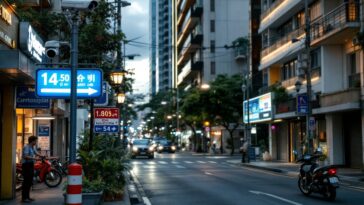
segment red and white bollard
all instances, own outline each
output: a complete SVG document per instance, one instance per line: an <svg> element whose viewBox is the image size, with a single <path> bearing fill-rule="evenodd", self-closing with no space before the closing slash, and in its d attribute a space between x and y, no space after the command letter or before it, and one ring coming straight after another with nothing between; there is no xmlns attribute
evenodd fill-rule
<svg viewBox="0 0 364 205"><path fill-rule="evenodd" d="M68 166L68 175L67 179L68 183L67 192L67 197L66 204L69 205L82 205L82 165L75 163L73 163Z"/></svg>

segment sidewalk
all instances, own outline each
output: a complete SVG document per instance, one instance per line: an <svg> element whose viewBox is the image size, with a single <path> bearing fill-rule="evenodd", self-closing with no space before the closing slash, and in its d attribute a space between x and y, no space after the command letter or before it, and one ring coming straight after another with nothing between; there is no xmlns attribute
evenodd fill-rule
<svg viewBox="0 0 364 205"><path fill-rule="evenodd" d="M242 164L240 159L235 159L233 160L227 160L228 163L259 169L280 173L295 177L298 176L299 168L300 164L292 163L287 163L272 161L261 161L259 160L249 162L251 163L246 163ZM343 185L346 185L358 187L364 189L364 172L359 169L343 168L338 168L338 175Z"/></svg>
<svg viewBox="0 0 364 205"><path fill-rule="evenodd" d="M30 203L21 203L21 191L17 191L16 194L16 199L12 200L4 201L0 201L0 205L19 205L23 204L40 205L50 204L55 205L64 205L64 199L63 194L62 185L59 186L55 188L49 188L44 184L37 184L34 189L34 190L31 191L30 196L36 200ZM129 196L127 191L126 189L124 196L124 200L122 201L110 202L105 202L102 204L107 205L130 205Z"/></svg>

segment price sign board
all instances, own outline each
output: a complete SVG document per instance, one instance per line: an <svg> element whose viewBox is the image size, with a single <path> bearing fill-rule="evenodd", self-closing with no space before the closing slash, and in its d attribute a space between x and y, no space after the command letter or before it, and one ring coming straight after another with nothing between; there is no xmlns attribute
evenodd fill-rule
<svg viewBox="0 0 364 205"><path fill-rule="evenodd" d="M115 133L119 132L119 121L120 117L118 108L94 108L93 113L94 111L94 132L99 133Z"/></svg>
<svg viewBox="0 0 364 205"><path fill-rule="evenodd" d="M69 98L71 91L71 69L38 69L36 72L36 92L37 96L41 97L54 98ZM77 98L93 98L100 97L102 93L102 71L99 69L78 69L77 72Z"/></svg>

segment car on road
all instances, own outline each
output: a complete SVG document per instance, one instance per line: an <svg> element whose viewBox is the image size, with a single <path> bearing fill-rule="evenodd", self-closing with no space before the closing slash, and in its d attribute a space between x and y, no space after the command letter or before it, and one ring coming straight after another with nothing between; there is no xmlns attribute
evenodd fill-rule
<svg viewBox="0 0 364 205"><path fill-rule="evenodd" d="M166 152L175 153L176 149L176 146L171 141L167 140L163 140L159 141L158 147L157 150L158 148L158 153Z"/></svg>
<svg viewBox="0 0 364 205"><path fill-rule="evenodd" d="M137 140L133 140L133 141L130 148L131 148L131 156L132 158L136 158L138 156L146 156L150 159L153 159L154 157L154 149L149 139L135 139Z"/></svg>

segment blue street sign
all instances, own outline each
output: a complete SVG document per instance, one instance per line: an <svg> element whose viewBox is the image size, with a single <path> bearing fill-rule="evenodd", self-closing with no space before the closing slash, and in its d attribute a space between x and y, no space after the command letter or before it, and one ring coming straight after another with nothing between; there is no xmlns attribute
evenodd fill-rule
<svg viewBox="0 0 364 205"><path fill-rule="evenodd" d="M307 114L308 112L308 96L306 95L298 95L297 98L297 114Z"/></svg>
<svg viewBox="0 0 364 205"><path fill-rule="evenodd" d="M95 125L94 128L95 132L98 133L115 133L119 132L119 126L117 125Z"/></svg>
<svg viewBox="0 0 364 205"><path fill-rule="evenodd" d="M50 129L49 125L39 125L38 128L38 136L50 136Z"/></svg>
<svg viewBox="0 0 364 205"><path fill-rule="evenodd" d="M56 98L70 98L71 82L71 69L38 69L36 72L36 92L37 96L41 97ZM99 69L78 69L77 72L77 98L95 98L101 96L102 90L102 71Z"/></svg>
<svg viewBox="0 0 364 205"><path fill-rule="evenodd" d="M108 95L107 91L109 86L107 83L107 82L104 81L102 87L102 93L101 97L95 99L94 101L94 105L97 106L107 106L108 104Z"/></svg>
<svg viewBox="0 0 364 205"><path fill-rule="evenodd" d="M16 108L46 108L44 109L50 108L50 99L42 98L38 98L35 93L35 87L33 86L20 86L16 88Z"/></svg>

